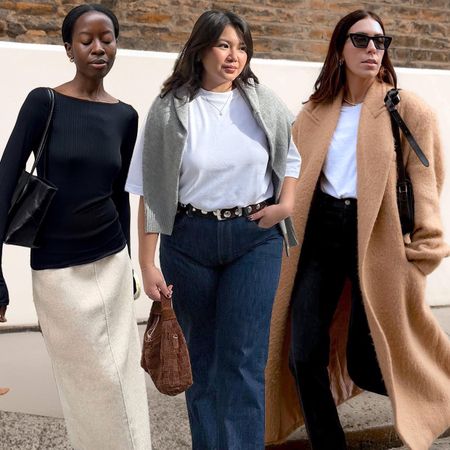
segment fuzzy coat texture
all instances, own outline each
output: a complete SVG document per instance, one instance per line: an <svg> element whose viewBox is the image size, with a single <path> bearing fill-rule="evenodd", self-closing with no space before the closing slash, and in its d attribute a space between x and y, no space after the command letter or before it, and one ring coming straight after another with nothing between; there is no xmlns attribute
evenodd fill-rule
<svg viewBox="0 0 450 450"><path fill-rule="evenodd" d="M389 114L384 105L385 94L392 86L375 81L367 93L361 112L357 143L358 253L360 284L366 313L378 360L393 409L396 429L403 442L412 450L427 450L438 435L450 427L450 341L433 316L424 296L426 278L450 252L443 238L443 230L440 217L439 198L443 182L443 163L436 120L429 108L413 94L401 90L400 113L430 162L430 167L424 167L402 135L402 145L406 167L413 184L415 197L415 230L411 236L402 236L396 200L396 160ZM292 249L290 258L284 258L281 279L272 315L269 357L266 373L266 443L280 443L303 422L294 381L288 367L289 333L289 303L302 245ZM336 127L342 102L342 93L329 104L307 102L294 123L293 138L302 156L302 169L296 197L294 225L301 243L313 194L318 182L332 136ZM350 303L349 292L345 289L332 323L329 372L333 394L337 405L362 391L349 378L346 366L346 345Z"/></svg>

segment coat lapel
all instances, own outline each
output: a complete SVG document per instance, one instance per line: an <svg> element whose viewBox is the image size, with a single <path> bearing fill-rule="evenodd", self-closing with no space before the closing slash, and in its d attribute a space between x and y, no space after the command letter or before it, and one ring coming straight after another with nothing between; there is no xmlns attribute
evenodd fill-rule
<svg viewBox="0 0 450 450"><path fill-rule="evenodd" d="M384 194L390 170L395 161L395 157L392 133L385 133L391 128L389 115L384 105L384 97L389 87L381 83L374 82L367 94L362 108L358 130L357 161L358 228L360 233L358 240L360 262L363 262L368 243ZM294 131L296 142L303 159L301 181L302 191L308 190L309 199L305 202L302 198L302 204L308 208L315 188L321 173L332 137L337 125L341 109L343 92L341 92L331 104L318 104L305 107L304 116L300 129ZM302 230L303 223L294 223L297 229ZM313 149L306 154L302 152L302 148Z"/></svg>
<svg viewBox="0 0 450 450"><path fill-rule="evenodd" d="M321 173L331 140L339 118L342 101L342 93L340 93L332 104L322 104L308 103L294 124L293 133L293 137L302 158L302 166L300 178L298 185L296 202L299 213L294 215L294 225L299 235L299 240L303 239L308 213L315 189L320 178Z"/></svg>
<svg viewBox="0 0 450 450"><path fill-rule="evenodd" d="M391 168L395 165L395 154L392 133L386 131L391 129L389 114L384 105L384 98L386 91L386 85L374 81L366 96L361 113L358 133L357 156L357 162L358 228L359 232L358 241L360 267L363 263L369 239L382 202Z"/></svg>
<svg viewBox="0 0 450 450"><path fill-rule="evenodd" d="M310 137L311 141L307 145L314 150L309 157L310 161L307 162L314 167L314 172L317 177L316 184L320 176L331 141L339 119L341 109L343 92L341 92L332 103L331 106L328 104L318 104L310 111L311 131ZM299 145L301 146L302 142L300 141Z"/></svg>

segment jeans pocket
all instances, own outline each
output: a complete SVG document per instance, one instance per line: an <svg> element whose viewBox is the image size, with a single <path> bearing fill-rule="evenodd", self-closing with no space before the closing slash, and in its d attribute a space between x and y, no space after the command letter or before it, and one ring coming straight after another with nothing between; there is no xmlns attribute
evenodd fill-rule
<svg viewBox="0 0 450 450"><path fill-rule="evenodd" d="M259 224L261 219L254 220L246 219L250 222L253 223L258 230L263 232L266 231L273 229L276 225L274 225L270 227L264 227Z"/></svg>

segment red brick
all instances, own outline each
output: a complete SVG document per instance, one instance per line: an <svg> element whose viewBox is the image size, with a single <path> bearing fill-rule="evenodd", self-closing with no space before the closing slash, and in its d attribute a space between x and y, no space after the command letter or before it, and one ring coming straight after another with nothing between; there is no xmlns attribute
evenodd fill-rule
<svg viewBox="0 0 450 450"><path fill-rule="evenodd" d="M160 23L169 24L172 17L170 15L151 13L135 13L128 16L126 20L131 21L138 23L151 24L162 24Z"/></svg>
<svg viewBox="0 0 450 450"><path fill-rule="evenodd" d="M244 17L249 23L253 32L255 47L255 56L267 58L313 61L323 61L334 26L341 17L360 6L370 8L384 19L387 34L393 35L394 39L390 53L395 66L426 67L450 69L450 29L449 14L450 0L385 0L376 3L365 1L357 3L346 0L242 0L238 2L234 0L130 0L126 1L102 0L102 4L114 8L121 25L121 48L179 52L190 33L194 22L203 11L214 8L231 10ZM79 4L79 0L26 0L14 1L0 0L0 40L60 44L60 27L65 14L73 7Z"/></svg>
<svg viewBox="0 0 450 450"><path fill-rule="evenodd" d="M6 1L0 1L0 10L15 10L16 2Z"/></svg>
<svg viewBox="0 0 450 450"><path fill-rule="evenodd" d="M19 14L29 14L34 15L49 14L55 12L55 7L50 4L41 3L21 2L17 2L15 8Z"/></svg>

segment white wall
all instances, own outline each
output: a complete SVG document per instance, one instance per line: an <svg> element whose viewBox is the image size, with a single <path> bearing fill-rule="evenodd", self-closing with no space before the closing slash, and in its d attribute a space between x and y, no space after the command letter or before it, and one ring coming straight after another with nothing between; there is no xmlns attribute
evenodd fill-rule
<svg viewBox="0 0 450 450"><path fill-rule="evenodd" d="M69 63L62 46L54 46L0 42L0 93L1 109L0 132L0 152L2 152L15 121L20 106L31 89L38 86L56 86L72 78L74 73L74 66ZM134 106L143 118L152 100L157 94L162 82L170 72L176 55L172 54L140 51L119 50L115 66L106 81L106 87L113 95ZM293 112L297 112L312 90L313 85L321 64L290 61L264 60L255 59L252 65L261 82L275 90ZM446 158L447 171L450 175L450 71L407 69L398 69L400 87L415 91L433 105L439 116ZM8 324L33 324L37 321L32 303L31 292L30 271L28 267L28 250L4 245L4 271L10 292L11 304L8 313ZM429 279L428 298L431 305L450 304L450 260L446 260ZM147 316L150 304L142 295L136 303L137 316L141 319ZM443 207L445 229L450 240L450 209ZM450 205L450 182L447 181L442 201L443 205ZM136 233L134 233L132 246L136 255ZM136 198L131 201L135 212ZM135 230L135 222L131 229Z"/></svg>

